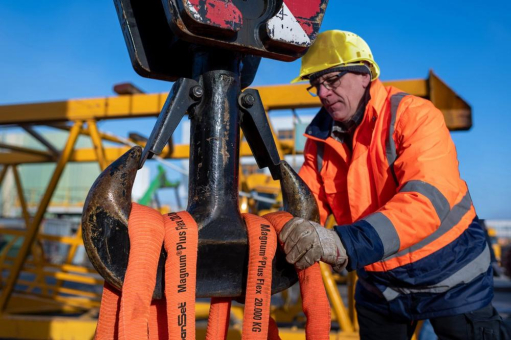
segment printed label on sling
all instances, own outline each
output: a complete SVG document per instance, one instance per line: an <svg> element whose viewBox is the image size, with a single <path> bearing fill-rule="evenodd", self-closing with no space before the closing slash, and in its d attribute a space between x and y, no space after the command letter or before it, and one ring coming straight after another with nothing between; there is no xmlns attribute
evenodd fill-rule
<svg viewBox="0 0 511 340"><path fill-rule="evenodd" d="M255 295L262 295L265 282L264 274L267 269L267 263L268 259L266 255L267 246L268 240L268 234L271 230L269 225L261 224L260 229L261 232L259 238L260 241L258 254L260 258L258 261L257 270L257 276L255 290ZM257 333L262 332L263 302L264 302L263 297L254 297L254 307L252 319L252 332Z"/></svg>
<svg viewBox="0 0 511 340"><path fill-rule="evenodd" d="M190 275L188 271L187 260L187 255L185 251L187 248L187 234L188 228L185 223L179 215L175 213L169 213L168 215L170 219L176 223L175 229L178 233L178 242L176 242L176 255L178 259L179 267L179 282L177 288L177 293L185 293L187 290L187 279Z"/></svg>
<svg viewBox="0 0 511 340"><path fill-rule="evenodd" d="M178 309L180 313L177 317L178 326L180 326L180 333L181 339L186 339L187 337L187 332L186 325L187 327L186 307L186 302L182 302L178 304Z"/></svg>

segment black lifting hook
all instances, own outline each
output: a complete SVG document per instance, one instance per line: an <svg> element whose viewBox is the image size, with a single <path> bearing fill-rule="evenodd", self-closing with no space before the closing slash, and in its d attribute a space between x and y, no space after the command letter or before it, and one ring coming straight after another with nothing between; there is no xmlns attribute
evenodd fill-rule
<svg viewBox="0 0 511 340"><path fill-rule="evenodd" d="M129 215L131 211L131 193L137 170L141 168L147 159L159 154L165 146L171 139L173 133L184 115L199 102L203 94L203 89L194 79L180 78L173 86L165 103L144 149L140 147L134 147L106 168L95 181L90 190L85 202L82 218L83 239L85 248L93 265L101 276L114 287L121 289L127 266L130 246L127 227ZM163 272L166 254L162 250L158 267L156 288L153 297L158 299L162 297L163 288L162 284Z"/></svg>
<svg viewBox="0 0 511 340"><path fill-rule="evenodd" d="M131 192L142 153L142 147L134 147L105 169L92 186L86 201L82 218L83 238L84 244L92 264L103 278L113 286L121 291L128 262L129 253L128 220L131 209ZM319 221L319 216L317 204L310 190L287 162L283 161L279 164L280 177L284 206L284 210L296 217ZM274 263L274 267L278 266L281 276L280 284L276 289L272 289L273 293L284 290L296 282L294 271L281 255ZM156 286L153 295L153 299L161 299L163 295L163 274L166 255L162 249L158 266ZM199 297L221 296L217 290L208 291L208 286L196 287L201 290ZM236 296L228 291L223 291L222 296Z"/></svg>
<svg viewBox="0 0 511 340"><path fill-rule="evenodd" d="M240 125L243 130L259 166L269 168L273 178L281 180L285 210L295 216L316 220L318 216L316 201L310 190L287 163L280 160L258 92L254 90L247 90L240 96L240 84L239 55L208 51L199 70L200 84L190 79L181 79L175 84L144 150L139 147L133 148L103 171L91 188L84 207L82 222L84 244L92 263L105 280L117 288L121 289L128 261L129 245L127 222L131 208L131 190L138 168L148 158L160 152L187 110L192 110L191 121L189 198L187 211L193 216L199 227L199 242L197 272L197 297L239 297L244 295L248 257L248 244L245 226L239 211L238 188ZM284 253L278 249L273 266L272 292L276 293L289 287L298 280L294 267L286 262ZM157 281L153 298L163 297L163 269L166 254L162 251L160 259Z"/></svg>

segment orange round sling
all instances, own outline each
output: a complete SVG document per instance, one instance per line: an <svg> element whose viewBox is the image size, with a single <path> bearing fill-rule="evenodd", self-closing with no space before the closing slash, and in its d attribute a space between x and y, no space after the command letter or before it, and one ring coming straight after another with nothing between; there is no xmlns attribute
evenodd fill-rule
<svg viewBox="0 0 511 340"><path fill-rule="evenodd" d="M95 339L195 339L195 296L198 235L197 225L188 212L171 213L164 215L148 207L133 203L128 225L130 242L129 260L123 285L122 293L105 282ZM275 212L262 217L244 213L247 230L249 246L249 258L242 339L253 340L280 339L276 323L270 316L272 262L277 246L277 235L283 227L292 217L288 212ZM322 280L319 264L317 263L307 269L298 271L303 309L307 318L306 327L306 338L310 340L329 340L330 326L330 308ZM225 339L228 333L231 298L212 298L206 335L206 340L218 340ZM165 265L165 298L161 300L151 300L156 281L156 274L162 243L167 253L167 259Z"/></svg>

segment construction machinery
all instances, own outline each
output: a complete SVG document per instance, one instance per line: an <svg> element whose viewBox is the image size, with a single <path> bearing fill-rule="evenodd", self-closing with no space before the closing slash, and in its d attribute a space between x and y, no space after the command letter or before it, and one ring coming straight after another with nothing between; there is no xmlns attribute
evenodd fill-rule
<svg viewBox="0 0 511 340"><path fill-rule="evenodd" d="M162 211L162 207L157 195L157 190L164 188L169 188L174 189L176 196L177 207L180 208L181 204L179 195L177 189L180 183L179 181L169 181L166 176L166 171L162 165L158 165L157 170L158 172L156 176L151 182L148 188L141 198L138 201L138 203L143 205L150 206L153 200L157 201L156 202L156 208L160 211Z"/></svg>

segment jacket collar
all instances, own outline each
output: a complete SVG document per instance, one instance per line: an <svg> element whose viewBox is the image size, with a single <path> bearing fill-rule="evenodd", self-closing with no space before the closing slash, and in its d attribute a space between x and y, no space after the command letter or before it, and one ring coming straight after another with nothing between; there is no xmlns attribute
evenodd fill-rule
<svg viewBox="0 0 511 340"><path fill-rule="evenodd" d="M371 83L370 93L371 97L366 107L366 116L371 115L367 118L372 119L373 117L377 118L380 112L382 112L383 108L388 96L387 90L385 88L382 82L378 79L377 79Z"/></svg>
<svg viewBox="0 0 511 340"><path fill-rule="evenodd" d="M332 129L333 120L326 110L322 107L313 119L309 125L306 130L306 134L315 137L319 139L326 140L330 135L331 127Z"/></svg>

